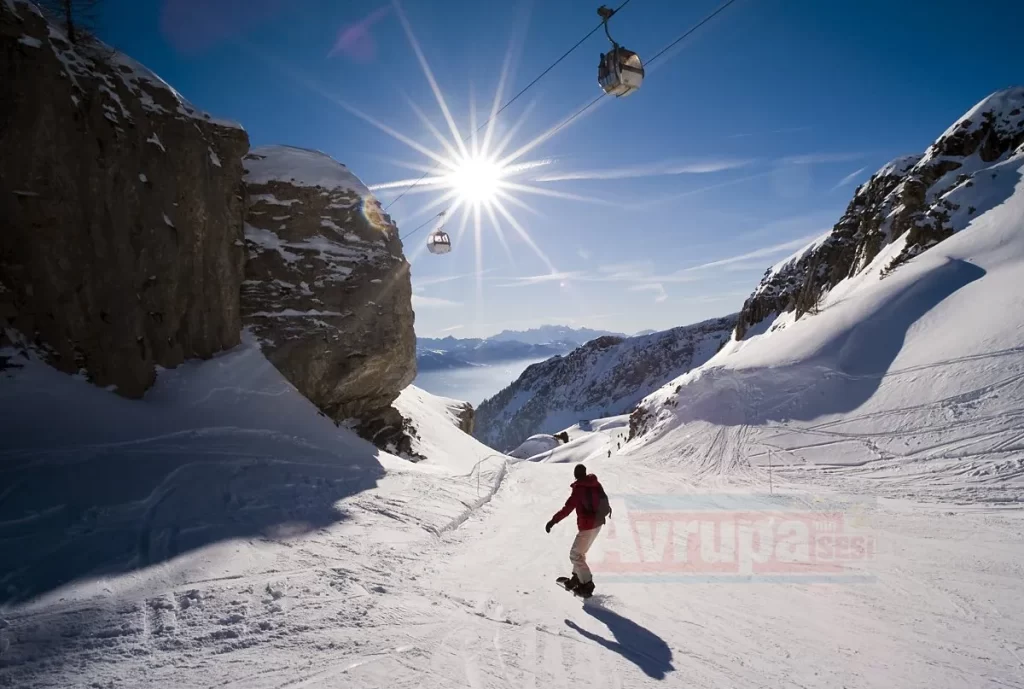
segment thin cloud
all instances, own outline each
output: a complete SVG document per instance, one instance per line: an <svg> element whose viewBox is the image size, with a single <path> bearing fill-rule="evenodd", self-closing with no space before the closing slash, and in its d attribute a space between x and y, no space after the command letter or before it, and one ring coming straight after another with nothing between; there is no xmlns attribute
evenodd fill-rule
<svg viewBox="0 0 1024 689"><path fill-rule="evenodd" d="M641 284L636 284L629 287L628 290L634 292L640 292L649 291L654 293L654 299L656 303L660 303L666 301L668 296L666 291L661 283L643 283Z"/></svg>
<svg viewBox="0 0 1024 689"><path fill-rule="evenodd" d="M685 269L681 272L686 273L725 266L749 261L750 259L768 257L776 254L801 248L822 235L819 233L803 237L779 244L754 250L746 253L702 264Z"/></svg>
<svg viewBox="0 0 1024 689"><path fill-rule="evenodd" d="M600 279L611 281L636 280L648 278L653 270L653 264L649 261L640 261L617 264L613 264L600 266L598 270L602 275Z"/></svg>
<svg viewBox="0 0 1024 689"><path fill-rule="evenodd" d="M412 294L412 305L414 309L418 308L427 309L437 309L461 307L463 303L441 298L424 296L416 294Z"/></svg>
<svg viewBox="0 0 1024 689"><path fill-rule="evenodd" d="M830 191L833 191L842 187L852 182L868 168L864 166L847 175L840 180Z"/></svg>
<svg viewBox="0 0 1024 689"><path fill-rule="evenodd" d="M780 159L782 163L789 164L820 164L857 161L864 158L866 154L862 153L848 152L844 152L828 153L821 152L817 153L813 153L789 156Z"/></svg>
<svg viewBox="0 0 1024 689"><path fill-rule="evenodd" d="M505 167L504 171L509 174L523 172L528 170L553 164L556 159L539 159L532 161L527 161L520 163L512 164Z"/></svg>
<svg viewBox="0 0 1024 689"><path fill-rule="evenodd" d="M631 204L624 204L622 206L640 210L647 209L656 205L718 189L739 184L756 179L766 177L774 173L772 170L765 171L752 174L678 193L667 195L662 197Z"/></svg>
<svg viewBox="0 0 1024 689"><path fill-rule="evenodd" d="M560 282L586 278L586 273L579 271L571 271L569 272L555 272L537 275L505 278L506 282L496 285L498 287L519 287L554 282Z"/></svg>
<svg viewBox="0 0 1024 689"><path fill-rule="evenodd" d="M446 333L456 331L464 328L465 327L462 323L458 325L456 325L441 329L439 332Z"/></svg>
<svg viewBox="0 0 1024 689"><path fill-rule="evenodd" d="M746 138L756 136L767 136L781 134L796 133L805 131L809 131L813 128L810 126L801 126L801 127L779 128L781 129L770 130L759 134L751 133L739 133L727 136L726 138L732 139L741 138Z"/></svg>
<svg viewBox="0 0 1024 689"><path fill-rule="evenodd" d="M340 30L334 45L327 57L332 57L340 53L355 61L364 63L372 61L377 56L377 44L370 30L377 23L388 15L392 9L388 6L383 6L357 22L347 25Z"/></svg>
<svg viewBox="0 0 1024 689"><path fill-rule="evenodd" d="M714 302L737 299L745 299L750 296L751 292L747 290L745 291L736 291L697 296L693 297L687 297L686 301L689 303L706 302Z"/></svg>
<svg viewBox="0 0 1024 689"><path fill-rule="evenodd" d="M751 159L725 158L714 158L713 159L682 161L678 160L656 162L613 169L604 168L595 170L573 171L545 175L534 178L535 181L546 182L577 180L608 180L660 176L670 176L686 174L705 174L747 167L755 161Z"/></svg>
<svg viewBox="0 0 1024 689"><path fill-rule="evenodd" d="M428 286L439 284L481 276L493 271L493 268L481 271L447 276L421 279L413 279L415 289L424 288Z"/></svg>
<svg viewBox="0 0 1024 689"><path fill-rule="evenodd" d="M600 283L627 283L649 285L655 283L680 283L700 281L701 276L679 272L660 275L654 272L654 267L650 260L626 263L600 266L596 272L584 271L560 272L518 277L492 278L496 280L504 280L497 287L519 287L556 282L561 283L581 282Z"/></svg>
<svg viewBox="0 0 1024 689"><path fill-rule="evenodd" d="M731 272L758 271L763 272L766 268L764 261L758 260L750 260L728 264L722 268L724 271Z"/></svg>

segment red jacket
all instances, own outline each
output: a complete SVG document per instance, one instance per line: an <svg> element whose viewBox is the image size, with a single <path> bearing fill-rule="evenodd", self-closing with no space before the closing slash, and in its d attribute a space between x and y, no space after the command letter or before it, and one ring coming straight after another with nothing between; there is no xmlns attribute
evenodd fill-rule
<svg viewBox="0 0 1024 689"><path fill-rule="evenodd" d="M565 504L552 518L552 523L557 523L566 517L575 509L577 514L577 525L579 531L590 530L604 523L604 518L599 519L595 513L600 497L607 497L595 474L589 474L582 479L576 481L571 484L572 492Z"/></svg>

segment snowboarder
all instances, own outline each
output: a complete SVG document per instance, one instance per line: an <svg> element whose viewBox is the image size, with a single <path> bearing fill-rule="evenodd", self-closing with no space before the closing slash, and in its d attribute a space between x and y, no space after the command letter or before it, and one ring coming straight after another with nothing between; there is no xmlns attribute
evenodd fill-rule
<svg viewBox="0 0 1024 689"><path fill-rule="evenodd" d="M574 469L575 480L571 485L572 492L562 509L557 512L545 526L546 532L550 533L552 527L576 509L578 533L569 552L569 558L573 568L572 576L564 582L565 588L583 597L590 597L594 589L592 575L586 561L586 555L599 533L607 518L611 516L611 508L606 494L595 474L588 474L584 464L577 464Z"/></svg>

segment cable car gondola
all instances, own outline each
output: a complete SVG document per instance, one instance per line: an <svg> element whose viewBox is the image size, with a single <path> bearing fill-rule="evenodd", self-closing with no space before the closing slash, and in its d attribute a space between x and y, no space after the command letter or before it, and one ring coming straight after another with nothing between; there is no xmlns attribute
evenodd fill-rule
<svg viewBox="0 0 1024 689"><path fill-rule="evenodd" d="M597 11L602 18L606 34L613 47L609 52L601 54L598 69L598 83L606 94L621 97L629 95L639 89L643 81L644 75L644 70L642 62L637 54L619 45L610 35L608 27L608 21L616 12L602 5Z"/></svg>
<svg viewBox="0 0 1024 689"><path fill-rule="evenodd" d="M446 212L442 211L439 215L440 220L438 226L428 235L427 242L427 248L430 253L435 254L448 254L451 250L451 241L449 235L443 231Z"/></svg>

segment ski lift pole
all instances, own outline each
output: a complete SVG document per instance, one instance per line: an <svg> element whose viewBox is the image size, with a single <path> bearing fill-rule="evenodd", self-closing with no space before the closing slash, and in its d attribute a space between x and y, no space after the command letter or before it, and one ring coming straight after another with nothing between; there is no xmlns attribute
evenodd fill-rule
<svg viewBox="0 0 1024 689"><path fill-rule="evenodd" d="M596 12L602 17L602 22L607 38L612 44L614 49L618 48L617 42L611 37L609 27L609 19L615 14L616 10L610 9L603 5Z"/></svg>

